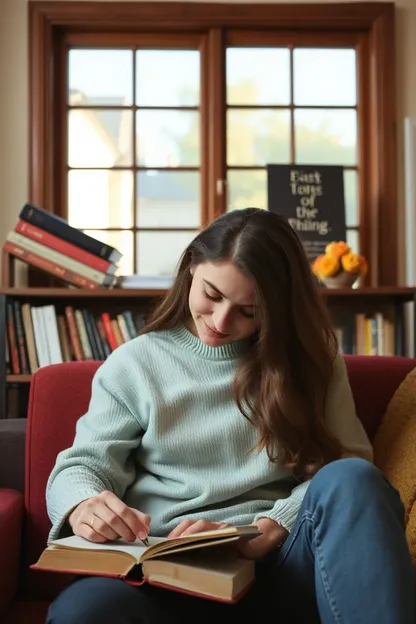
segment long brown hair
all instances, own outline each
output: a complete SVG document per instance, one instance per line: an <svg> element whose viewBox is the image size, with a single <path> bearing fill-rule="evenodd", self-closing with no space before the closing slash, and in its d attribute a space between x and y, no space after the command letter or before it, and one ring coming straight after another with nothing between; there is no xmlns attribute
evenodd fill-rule
<svg viewBox="0 0 416 624"><path fill-rule="evenodd" d="M187 322L189 315L188 297L192 279L191 268L203 263L230 260L246 275L254 280L256 287L256 311L260 328L253 338L252 346L240 359L233 383L233 391L239 410L258 430L257 449L265 449L271 461L280 460L300 478L311 476L323 465L341 457L343 448L327 428L324 417L326 396L332 375L337 344L326 309L318 292L302 245L297 235L286 219L272 212L254 208L248 208L223 215L196 236L182 256L174 283L167 295L151 315L142 333L171 329Z"/></svg>

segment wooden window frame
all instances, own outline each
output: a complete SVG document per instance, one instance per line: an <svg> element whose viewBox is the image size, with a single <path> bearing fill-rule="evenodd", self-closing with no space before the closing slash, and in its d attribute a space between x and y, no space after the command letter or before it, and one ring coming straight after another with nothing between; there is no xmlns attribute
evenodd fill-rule
<svg viewBox="0 0 416 624"><path fill-rule="evenodd" d="M230 4L142 2L46 2L30 1L29 6L29 114L30 139L29 160L29 201L53 212L58 191L53 182L62 165L56 157L56 139L59 135L59 120L53 112L59 107L56 98L61 49L59 43L62 33L79 33L87 31L100 33L127 32L189 33L210 31L208 44L216 55L203 86L205 90L223 71L224 60L220 52L224 28L258 30L275 28L281 30L316 32L317 40L332 32L360 34L364 61L358 69L359 91L364 85L369 96L361 113L365 128L365 140L361 139L360 162L365 163L365 178L360 174L360 227L362 231L363 248L369 257L371 271L368 277L369 286L393 286L398 283L397 232L397 159L395 93L395 8L393 3L323 4ZM214 181L222 178L225 167L225 149L209 130L214 124L208 123L208 140L212 145L207 162L209 180L208 199L203 222L217 216L219 210ZM224 124L223 106L224 98L219 97L210 107L209 115L217 128Z"/></svg>

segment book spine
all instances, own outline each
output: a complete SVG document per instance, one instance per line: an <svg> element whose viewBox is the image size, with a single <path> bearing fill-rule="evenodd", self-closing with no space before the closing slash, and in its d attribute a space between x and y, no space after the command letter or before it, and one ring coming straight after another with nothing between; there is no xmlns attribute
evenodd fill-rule
<svg viewBox="0 0 416 624"><path fill-rule="evenodd" d="M65 317L59 314L57 318L58 326L58 330L60 342L62 350L62 357L64 362L70 362L72 361L70 345L65 318Z"/></svg>
<svg viewBox="0 0 416 624"><path fill-rule="evenodd" d="M87 310L83 309L82 308L81 313L85 327L88 340L92 353L92 359L96 360L96 361L100 360L99 352L98 349L93 332L90 319Z"/></svg>
<svg viewBox="0 0 416 624"><path fill-rule="evenodd" d="M84 277L102 286L109 281L112 282L114 278L89 267L33 240L26 237L16 232L12 231L7 235L7 240L20 246L60 266Z"/></svg>
<svg viewBox="0 0 416 624"><path fill-rule="evenodd" d="M50 354L51 364L62 363L63 361L61 347L60 343L57 322L56 311L54 305L43 306L42 310L46 332L46 338L48 342Z"/></svg>
<svg viewBox="0 0 416 624"><path fill-rule="evenodd" d="M77 261L103 273L107 273L111 269L113 273L115 268L112 263L88 252L66 241L23 220L19 220L15 228L16 232Z"/></svg>
<svg viewBox="0 0 416 624"><path fill-rule="evenodd" d="M6 241L3 247L4 250L25 262L45 271L50 274L62 279L67 282L82 288L96 289L101 286L97 283L56 264L42 257L35 254L19 245Z"/></svg>
<svg viewBox="0 0 416 624"><path fill-rule="evenodd" d="M29 204L25 204L19 215L20 219L36 225L42 229L93 254L106 260L116 262L121 258L121 254L114 248L97 240L74 228L62 219L58 218L54 215Z"/></svg>
<svg viewBox="0 0 416 624"><path fill-rule="evenodd" d="M74 315L74 311L72 306L65 306L65 315L67 320L70 339L75 358L78 361L83 361L84 357Z"/></svg>
<svg viewBox="0 0 416 624"><path fill-rule="evenodd" d="M26 341L24 329L21 309L21 305L19 301L16 300L13 302L14 310L15 330L16 334L16 340L18 349L21 373L24 374L30 374L30 370L27 352Z"/></svg>
<svg viewBox="0 0 416 624"><path fill-rule="evenodd" d="M109 322L111 322L112 330L117 342L117 345L120 346L125 342L120 330L117 319L113 319Z"/></svg>
<svg viewBox="0 0 416 624"><path fill-rule="evenodd" d="M105 357L103 359L107 357L111 354L111 350L104 326L104 322L102 318L96 318L95 321L99 336L100 340L104 353Z"/></svg>
<svg viewBox="0 0 416 624"><path fill-rule="evenodd" d="M35 373L39 367L36 349L35 341L34 332L31 314L31 309L30 304L26 303L22 305L22 316L26 339L28 355L31 373Z"/></svg>
<svg viewBox="0 0 416 624"><path fill-rule="evenodd" d="M78 332L84 356L84 359L88 360L92 360L93 356L90 344L89 343L86 329L84 321L82 314L80 310L75 310L74 314Z"/></svg>
<svg viewBox="0 0 416 624"><path fill-rule="evenodd" d="M7 323L7 327L10 353L12 369L13 374L20 374L20 368L18 350L14 322L13 306L11 302L8 302L6 307Z"/></svg>
<svg viewBox="0 0 416 624"><path fill-rule="evenodd" d="M119 345L115 335L114 335L110 317L108 313L102 313L101 317L103 322L105 333L111 350L114 351Z"/></svg>
<svg viewBox="0 0 416 624"><path fill-rule="evenodd" d="M39 366L40 367L46 366L50 364L49 354L46 341L46 337L43 330L43 315L40 307L32 307L31 310L32 317L32 321L34 329L35 341Z"/></svg>

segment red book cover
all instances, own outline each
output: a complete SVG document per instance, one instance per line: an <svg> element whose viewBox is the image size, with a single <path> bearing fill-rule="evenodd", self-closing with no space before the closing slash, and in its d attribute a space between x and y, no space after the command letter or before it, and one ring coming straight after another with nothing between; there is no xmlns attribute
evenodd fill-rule
<svg viewBox="0 0 416 624"><path fill-rule="evenodd" d="M107 313L102 313L101 315L102 321L103 319L104 328L109 345L113 352L119 345L119 344L115 335L112 328L110 315Z"/></svg>
<svg viewBox="0 0 416 624"><path fill-rule="evenodd" d="M65 315L67 320L70 339L71 344L75 357L76 361L84 361L84 356L81 343L79 336L74 314L73 306L65 306Z"/></svg>
<svg viewBox="0 0 416 624"><path fill-rule="evenodd" d="M9 241L6 241L3 247L3 250L17 257L23 261L49 273L65 281L82 288L88 288L93 289L101 287L98 283L91 280L58 265L16 244Z"/></svg>
<svg viewBox="0 0 416 624"><path fill-rule="evenodd" d="M110 268L112 269L111 273L115 271L115 266L110 262L92 254L36 226L22 220L19 220L15 228L15 231L42 244L63 254L76 260L101 272L108 273Z"/></svg>

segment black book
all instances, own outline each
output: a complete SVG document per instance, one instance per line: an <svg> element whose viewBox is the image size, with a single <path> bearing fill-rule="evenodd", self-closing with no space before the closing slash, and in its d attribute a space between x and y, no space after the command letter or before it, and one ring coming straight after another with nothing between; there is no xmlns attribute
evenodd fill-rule
<svg viewBox="0 0 416 624"><path fill-rule="evenodd" d="M114 248L100 241L69 225L66 220L43 209L26 203L19 214L19 218L36 226L46 231L95 255L114 263L119 261L122 256L120 252Z"/></svg>

